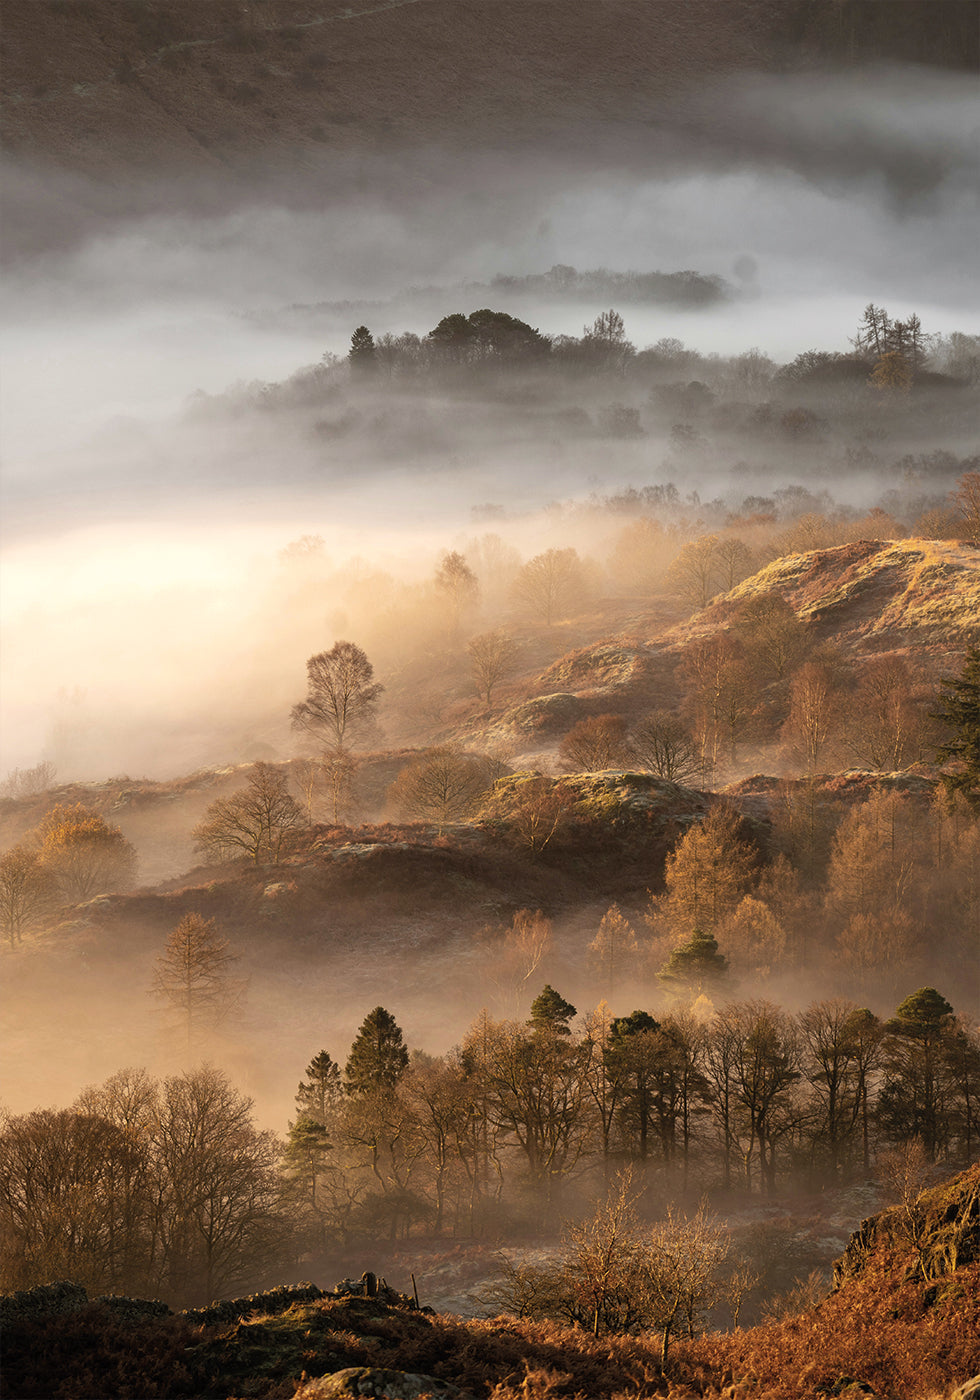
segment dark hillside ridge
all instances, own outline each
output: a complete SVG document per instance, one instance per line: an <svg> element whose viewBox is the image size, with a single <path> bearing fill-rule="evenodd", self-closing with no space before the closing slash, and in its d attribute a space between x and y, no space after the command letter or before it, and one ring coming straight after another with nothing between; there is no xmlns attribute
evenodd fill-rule
<svg viewBox="0 0 980 1400"><path fill-rule="evenodd" d="M4 7L5 143L10 154L106 174L116 165L221 171L239 166L253 149L281 152L286 146L341 151L460 136L489 146L515 138L561 136L576 150L582 125L646 123L663 103L713 74L891 60L975 71L978 60L977 0L903 0L902 5L860 0L621 0L367 0L254 0L246 7L228 0L196 5L176 0L8 0Z"/></svg>

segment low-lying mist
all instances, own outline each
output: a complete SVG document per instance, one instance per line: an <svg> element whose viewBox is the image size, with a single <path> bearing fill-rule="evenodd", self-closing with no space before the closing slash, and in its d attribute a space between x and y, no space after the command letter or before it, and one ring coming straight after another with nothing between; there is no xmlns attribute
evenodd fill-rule
<svg viewBox="0 0 980 1400"><path fill-rule="evenodd" d="M5 461L2 772L50 758L62 783L120 775L167 779L204 767L295 755L289 708L303 697L305 659L347 637L368 649L382 683L411 661L435 671L446 641L431 619L432 576L444 552L459 549L475 564L485 594L474 629L510 620L507 587L487 587L495 557L509 568L549 548L577 548L599 599L631 591L610 560L636 505L601 503L630 487L675 484L674 544L741 513L791 517L811 507L855 515L883 503L911 523L942 503L977 446L974 393L948 355L935 369L945 382L876 401L863 371L853 382L794 388L777 371L811 348L846 355L869 301L941 338L976 333L974 100L970 79L910 69L855 70L840 75L741 78L686 101L648 126L593 132L580 149L456 152L444 148L310 160L299 178L267 171L209 192L191 178L110 191L80 175L11 164L0 409ZM711 304L616 303L636 351L659 347L638 373L513 373L498 379L406 373L365 387L345 363L353 330L425 338L443 316L499 308L554 337L577 337L610 307L606 299L508 289L507 282L561 267L645 273L691 270L725 283ZM311 986L299 956L261 974L247 1029L206 1047L258 1097L264 1120L281 1128L293 1082L322 1043L341 1057L365 1011L385 999L415 1046L445 1051L484 1002L481 974L460 966L452 1016L433 1006L425 959L395 991L353 940ZM47 1002L46 1027L73 1020L63 1084L24 1013L15 1013L16 1109L73 1093L128 1061L165 1069L170 1061L142 1000L155 954L146 941L124 973L99 966L96 950L76 950ZM413 718L383 713L388 742L413 741ZM313 565L289 545L307 536L320 540ZM107 1010L135 986L130 1006L106 1031Z"/></svg>

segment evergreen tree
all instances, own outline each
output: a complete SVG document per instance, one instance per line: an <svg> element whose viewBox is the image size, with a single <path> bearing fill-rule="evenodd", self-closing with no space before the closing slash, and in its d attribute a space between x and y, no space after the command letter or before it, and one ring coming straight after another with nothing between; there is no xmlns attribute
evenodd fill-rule
<svg viewBox="0 0 980 1400"><path fill-rule="evenodd" d="M937 749L937 757L943 760L954 760L957 766L953 772L941 775L948 794L961 793L973 809L980 810L980 645L974 645L967 652L963 669L959 677L946 679L935 716L949 726L952 731L951 737Z"/></svg>
<svg viewBox="0 0 980 1400"><path fill-rule="evenodd" d="M678 994L699 994L705 986L716 984L725 976L728 970L727 959L719 953L717 940L709 933L696 929L689 940L675 948L657 974L658 979L670 990Z"/></svg>
<svg viewBox="0 0 980 1400"><path fill-rule="evenodd" d="M377 368L375 342L369 329L365 326L359 326L352 334L348 358L352 370L357 373L374 373Z"/></svg>
<svg viewBox="0 0 980 1400"><path fill-rule="evenodd" d="M548 983L539 995L532 1003L531 1008L530 1026L537 1031L550 1031L562 1035L570 1035L569 1021L576 1015L576 1008L562 998Z"/></svg>
<svg viewBox="0 0 980 1400"><path fill-rule="evenodd" d="M365 1018L352 1045L345 1068L344 1087L347 1093L353 1095L364 1095L380 1089L394 1089L408 1065L409 1057L403 1038L403 1033L393 1017L385 1008L378 1006Z"/></svg>
<svg viewBox="0 0 980 1400"><path fill-rule="evenodd" d="M305 1071L306 1079L299 1084L295 1101L300 1114L320 1124L326 1124L334 1107L338 1104L341 1094L341 1077L339 1068L326 1050L321 1050L311 1061Z"/></svg>
<svg viewBox="0 0 980 1400"><path fill-rule="evenodd" d="M955 1027L953 1007L935 988L925 987L905 998L885 1027L886 1035L884 1044L886 1079L878 1104L879 1117L892 1138L899 1143L919 1136L930 1160L947 1145L949 1112L946 1055Z"/></svg>

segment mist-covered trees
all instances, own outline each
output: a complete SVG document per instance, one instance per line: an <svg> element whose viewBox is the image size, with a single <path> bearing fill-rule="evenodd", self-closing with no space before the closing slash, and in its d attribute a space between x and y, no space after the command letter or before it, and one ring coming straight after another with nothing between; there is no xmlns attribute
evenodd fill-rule
<svg viewBox="0 0 980 1400"><path fill-rule="evenodd" d="M77 903L101 894L127 890L134 885L137 865L136 851L119 828L109 823L99 814L81 804L72 806L59 804L49 810L30 838L38 851L40 864L54 882L66 902Z"/></svg>
<svg viewBox="0 0 980 1400"><path fill-rule="evenodd" d="M288 775L283 768L259 761L253 767L244 789L228 798L219 798L207 808L204 819L194 830L195 845L210 861L218 861L246 854L256 863L277 863L292 832L303 824L302 810L288 790Z"/></svg>
<svg viewBox="0 0 980 1400"><path fill-rule="evenodd" d="M191 912L184 917L171 933L155 965L152 990L182 1030L189 1049L197 1035L222 1023L234 1010L242 995L245 985L231 974L236 956L230 952L228 940L220 936L214 920Z"/></svg>
<svg viewBox="0 0 980 1400"><path fill-rule="evenodd" d="M377 351L374 339L368 327L362 325L356 328L351 337L348 359L352 372L360 376L374 374L377 370Z"/></svg>
<svg viewBox="0 0 980 1400"><path fill-rule="evenodd" d="M373 667L362 649L350 642L338 641L329 651L313 655L307 662L308 687L306 699L292 708L292 728L309 733L319 744L331 749L347 749L369 734L375 722L377 703L385 688L374 680Z"/></svg>
<svg viewBox="0 0 980 1400"><path fill-rule="evenodd" d="M37 850L21 845L6 851L0 858L0 925L12 948L21 942L25 934L57 906L58 889L54 878L43 863Z"/></svg>
<svg viewBox="0 0 980 1400"><path fill-rule="evenodd" d="M499 629L473 636L467 644L471 673L475 688L489 708L492 703L493 692L516 671L519 647L511 636Z"/></svg>
<svg viewBox="0 0 980 1400"><path fill-rule="evenodd" d="M220 1071L204 1068L158 1082L141 1071L125 1071L87 1093L69 1110L41 1110L8 1119L0 1132L0 1222L5 1244L1 1279L4 1289L28 1287L69 1277L93 1290L163 1298L177 1306L197 1305L242 1290L283 1254L289 1226L280 1209L280 1185L273 1134L256 1130L251 1118L251 1101L238 1094Z"/></svg>
<svg viewBox="0 0 980 1400"><path fill-rule="evenodd" d="M542 359L550 353L552 343L536 329L507 313L484 308L466 315L457 313L444 317L430 333L427 338L439 361L456 365L518 364Z"/></svg>
<svg viewBox="0 0 980 1400"><path fill-rule="evenodd" d="M513 585L513 593L516 601L534 618L548 627L564 617L583 600L586 590L586 577L584 567L576 550L572 548L551 548L529 560L519 571Z"/></svg>

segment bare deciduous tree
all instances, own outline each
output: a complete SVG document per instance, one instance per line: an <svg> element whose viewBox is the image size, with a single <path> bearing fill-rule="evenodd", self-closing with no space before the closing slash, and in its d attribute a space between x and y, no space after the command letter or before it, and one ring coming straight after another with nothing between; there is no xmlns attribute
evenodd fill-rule
<svg viewBox="0 0 980 1400"><path fill-rule="evenodd" d="M458 639L463 613L475 607L479 594L479 585L477 577L462 554L457 551L450 551L443 554L435 576L435 585L438 592L445 600L450 620L450 634L454 641Z"/></svg>
<svg viewBox="0 0 980 1400"><path fill-rule="evenodd" d="M473 637L468 644L471 674L479 694L490 708L494 690L515 671L519 650L517 643L508 635L499 629Z"/></svg>
<svg viewBox="0 0 980 1400"><path fill-rule="evenodd" d="M156 962L152 991L178 1018L185 1032L188 1050L197 1035L216 1026L228 1018L239 1004L245 985L232 977L229 971L238 958L229 952L229 942L218 934L214 920L191 913L185 916L169 936L163 952Z"/></svg>
<svg viewBox="0 0 980 1400"><path fill-rule="evenodd" d="M373 668L363 650L351 642L339 641L328 651L310 657L307 663L308 683L307 699L294 706L292 712L292 727L311 734L320 742L326 740L331 748L346 749L369 731L374 721L377 702L385 687L373 680Z"/></svg>
<svg viewBox="0 0 980 1400"><path fill-rule="evenodd" d="M720 540L715 534L701 536L683 546L668 570L667 581L694 610L703 609L718 591L721 581L719 552Z"/></svg>
<svg viewBox="0 0 980 1400"><path fill-rule="evenodd" d="M646 771L665 781L686 784L698 777L701 766L699 748L690 732L681 720L670 711L655 711L639 722L629 734L629 742L634 762L641 771Z"/></svg>
<svg viewBox="0 0 980 1400"><path fill-rule="evenodd" d="M57 904L57 889L52 876L42 863L38 851L19 845L4 853L0 860L0 923L12 947L22 940L25 932L40 921Z"/></svg>
<svg viewBox="0 0 980 1400"><path fill-rule="evenodd" d="M402 819L429 820L441 827L448 822L461 821L473 815L497 775L497 765L485 756L449 748L431 749L405 767L388 789L387 796L388 803Z"/></svg>
<svg viewBox="0 0 980 1400"><path fill-rule="evenodd" d="M196 846L208 860L221 861L245 852L256 863L278 861L290 833L302 824L302 810L288 791L288 779L284 769L260 761L255 764L244 789L229 798L218 799L207 808L204 819L194 830Z"/></svg>
<svg viewBox="0 0 980 1400"><path fill-rule="evenodd" d="M585 718L573 726L559 744L559 759L562 767L568 772L593 772L627 765L631 757L624 718L616 715L608 714Z"/></svg>
<svg viewBox="0 0 980 1400"><path fill-rule="evenodd" d="M575 548L553 549L533 558L519 570L513 586L513 593L518 602L547 626L564 617L581 601L585 591L585 571L581 560Z"/></svg>
<svg viewBox="0 0 980 1400"><path fill-rule="evenodd" d="M602 918L597 934L589 946L591 964L598 975L604 995L612 996L621 975L639 951L634 929L622 914L617 904L613 904Z"/></svg>

